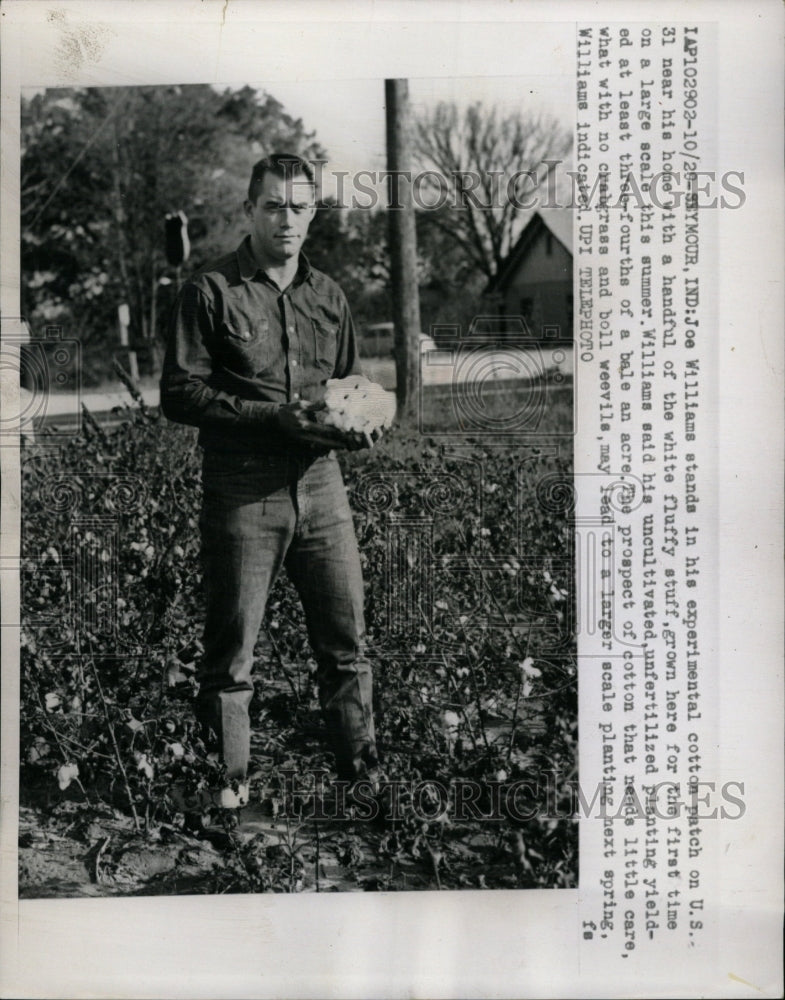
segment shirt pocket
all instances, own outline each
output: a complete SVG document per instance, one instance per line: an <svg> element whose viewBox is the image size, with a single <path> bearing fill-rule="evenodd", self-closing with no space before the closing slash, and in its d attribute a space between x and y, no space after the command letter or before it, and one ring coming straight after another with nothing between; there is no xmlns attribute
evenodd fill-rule
<svg viewBox="0 0 785 1000"><path fill-rule="evenodd" d="M264 317L250 321L241 317L230 317L221 323L219 333L226 367L244 376L254 376L270 368L275 359L276 350L270 323L268 319Z"/></svg>
<svg viewBox="0 0 785 1000"><path fill-rule="evenodd" d="M336 363L338 346L338 323L325 319L312 320L314 340L314 356L317 368L328 378L332 378L334 373Z"/></svg>

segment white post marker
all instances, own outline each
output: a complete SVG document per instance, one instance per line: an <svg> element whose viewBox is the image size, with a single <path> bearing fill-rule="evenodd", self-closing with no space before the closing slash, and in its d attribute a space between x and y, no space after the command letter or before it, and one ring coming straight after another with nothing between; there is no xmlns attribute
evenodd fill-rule
<svg viewBox="0 0 785 1000"><path fill-rule="evenodd" d="M136 350L129 350L129 337L130 313L129 307L127 303L120 303L118 306L118 314L120 346L127 349L128 361L131 377L135 382L139 382L139 376Z"/></svg>

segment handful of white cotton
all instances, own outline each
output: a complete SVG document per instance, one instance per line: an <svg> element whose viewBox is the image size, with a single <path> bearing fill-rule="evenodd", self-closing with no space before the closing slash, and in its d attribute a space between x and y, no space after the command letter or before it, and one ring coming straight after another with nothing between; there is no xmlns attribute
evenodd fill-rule
<svg viewBox="0 0 785 1000"><path fill-rule="evenodd" d="M395 395L361 375L353 375L342 379L332 379L327 381L324 399L325 408L319 412L319 420L326 425L348 432L367 433L390 427L395 416L396 404Z"/></svg>

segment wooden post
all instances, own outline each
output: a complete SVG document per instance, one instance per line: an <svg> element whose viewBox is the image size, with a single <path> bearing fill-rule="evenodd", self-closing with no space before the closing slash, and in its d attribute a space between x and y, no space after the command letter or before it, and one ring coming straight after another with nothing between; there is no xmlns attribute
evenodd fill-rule
<svg viewBox="0 0 785 1000"><path fill-rule="evenodd" d="M399 414L402 419L411 416L415 410L419 378L419 349L420 315L417 279L416 236L411 177L412 167L408 81L404 79L386 79L385 85L387 146L387 167L392 176L389 180L391 197L388 212L393 312L395 331L396 391Z"/></svg>

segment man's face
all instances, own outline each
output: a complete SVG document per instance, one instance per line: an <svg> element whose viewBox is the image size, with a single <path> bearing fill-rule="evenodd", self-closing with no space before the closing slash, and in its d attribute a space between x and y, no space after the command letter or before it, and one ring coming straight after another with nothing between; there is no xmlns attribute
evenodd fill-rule
<svg viewBox="0 0 785 1000"><path fill-rule="evenodd" d="M263 262L283 263L299 254L315 211L314 189L304 174L297 174L287 179L268 172L264 177L255 202L245 201L245 211L251 225L252 242L255 252Z"/></svg>

